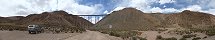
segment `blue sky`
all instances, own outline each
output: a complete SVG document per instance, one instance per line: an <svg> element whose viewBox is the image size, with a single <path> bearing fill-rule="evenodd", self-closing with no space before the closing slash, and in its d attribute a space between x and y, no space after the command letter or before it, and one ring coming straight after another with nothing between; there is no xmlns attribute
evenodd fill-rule
<svg viewBox="0 0 215 40"><path fill-rule="evenodd" d="M79 15L93 15L104 14L108 14L112 12L113 11L117 11L127 7L132 7L142 11L145 13L173 13L180 12L184 10L188 10L195 11L203 12L215 15L215 0L18 0L0 0L0 16L4 17L13 16L26 16L30 14L38 14L42 12L49 11L47 12L59 10L64 10L70 14Z"/></svg>
<svg viewBox="0 0 215 40"><path fill-rule="evenodd" d="M31 14L38 14L45 11L56 11L57 9L60 10L64 10L71 14L82 15L95 14L93 15L102 14L108 14L112 12L112 11L116 11L127 7L132 7L142 11L146 13L154 13L158 12L163 13L169 13L180 12L184 10L198 11L213 14L215 14L215 0L18 0L20 1L14 0L0 0L0 16L6 17L9 16L25 16Z"/></svg>

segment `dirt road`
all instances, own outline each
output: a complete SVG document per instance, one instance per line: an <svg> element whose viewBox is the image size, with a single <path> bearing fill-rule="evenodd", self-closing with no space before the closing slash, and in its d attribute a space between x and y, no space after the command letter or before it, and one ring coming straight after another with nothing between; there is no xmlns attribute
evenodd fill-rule
<svg viewBox="0 0 215 40"><path fill-rule="evenodd" d="M124 40L118 37L110 36L107 34L103 34L99 32L93 31L88 31L82 34L78 35L65 39L66 40Z"/></svg>
<svg viewBox="0 0 215 40"><path fill-rule="evenodd" d="M103 34L99 32L93 31L89 31L82 33L65 33L55 34L47 33L33 34L28 34L28 32L26 31L0 31L0 40L123 40L121 38L107 35L108 34Z"/></svg>
<svg viewBox="0 0 215 40"><path fill-rule="evenodd" d="M0 31L0 40L57 40L62 39L68 37L74 36L79 34L81 33L67 33L57 34L47 33L33 34L28 34L28 32L26 31Z"/></svg>

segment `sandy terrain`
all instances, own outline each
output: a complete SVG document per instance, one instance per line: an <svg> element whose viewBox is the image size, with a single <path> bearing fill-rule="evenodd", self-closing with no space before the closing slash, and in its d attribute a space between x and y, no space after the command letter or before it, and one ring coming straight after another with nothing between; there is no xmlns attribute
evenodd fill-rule
<svg viewBox="0 0 215 40"><path fill-rule="evenodd" d="M99 32L95 31L89 31L82 33L66 33L54 34L48 33L32 34L28 34L28 32L26 31L0 31L0 40L123 40L123 39L118 37L110 36L107 34L103 34ZM159 33L157 32L159 31L140 31L144 33L139 36L147 39L150 40L156 40L157 35L160 35L165 38L175 37L175 38L179 39L183 36L181 35L172 34L166 33L169 31L174 29L169 29L169 30ZM200 40L215 40L215 36L211 36L203 39ZM201 37L202 38L206 36L205 34L199 33L194 33L192 34L197 34L197 37ZM192 40L192 38L187 38L188 40Z"/></svg>
<svg viewBox="0 0 215 40"><path fill-rule="evenodd" d="M176 29L176 28L167 28L168 30L167 31L163 31L164 32L158 33L158 31L139 31L143 33L139 36L148 39L148 40L156 40L157 37L157 35L161 35L163 38L171 38L171 37L174 37L178 39L182 38L183 35L178 35L178 34L171 34L171 33L168 33L169 31ZM192 34L196 34L197 35L197 37L199 37L202 38L202 39L199 40L215 40L215 36L207 36L206 34L203 33L192 33ZM192 40L193 39L193 37L192 38L187 38L187 40ZM205 36L207 36L207 38L204 38ZM203 38L204 38L204 39Z"/></svg>
<svg viewBox="0 0 215 40"><path fill-rule="evenodd" d="M99 32L92 31L88 31L83 33L65 33L55 34L47 33L33 34L28 34L28 32L26 31L0 31L0 40L122 40L122 39L118 37L110 36L107 34L103 34Z"/></svg>
<svg viewBox="0 0 215 40"><path fill-rule="evenodd" d="M81 33L69 33L55 34L47 33L33 34L28 34L28 32L26 31L0 31L0 40L58 40L63 39L67 37L75 36L76 35Z"/></svg>
<svg viewBox="0 0 215 40"><path fill-rule="evenodd" d="M122 40L122 39L118 37L110 36L107 34L103 34L99 32L92 31L88 31L82 34L78 35L65 39L66 40Z"/></svg>
<svg viewBox="0 0 215 40"><path fill-rule="evenodd" d="M145 38L149 40L156 40L158 34L159 35L160 35L165 38L171 37L173 36L168 36L164 34L167 33L167 32L175 29L176 28L166 28L169 30L159 33L157 32L159 31L139 31L143 33L139 36ZM168 33L168 35L169 35L169 34Z"/></svg>
<svg viewBox="0 0 215 40"><path fill-rule="evenodd" d="M144 33L139 36L145 38L148 40L156 40L156 38L158 34L158 32L156 31L141 31Z"/></svg>

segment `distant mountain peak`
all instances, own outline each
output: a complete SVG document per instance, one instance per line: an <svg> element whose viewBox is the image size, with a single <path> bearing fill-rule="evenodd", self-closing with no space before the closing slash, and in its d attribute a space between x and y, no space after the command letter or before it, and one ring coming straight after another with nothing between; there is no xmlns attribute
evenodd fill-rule
<svg viewBox="0 0 215 40"><path fill-rule="evenodd" d="M199 26L202 25L215 25L215 21L214 20L215 16L213 15L209 15L211 14L195 11L185 10L179 13L165 14L163 13L159 14L147 13L147 14L142 12L142 11L139 10L134 8L124 8L124 9L117 11L113 12L109 15L107 16L97 23L95 25L97 29L109 29L108 27L110 26L107 26L111 24L113 28L111 29L120 30L151 30L156 28L165 27L163 28L174 27L182 27L187 28L191 27L195 28L202 27L209 27L207 26ZM177 25L179 26L174 26Z"/></svg>
<svg viewBox="0 0 215 40"><path fill-rule="evenodd" d="M135 8L129 7L127 8L125 8L121 10L111 12L114 13L126 14L130 14L139 13L143 13L143 12Z"/></svg>
<svg viewBox="0 0 215 40"><path fill-rule="evenodd" d="M135 8L129 7L127 8L121 9L124 11L141 11ZM119 11L120 11L120 10L119 9Z"/></svg>
<svg viewBox="0 0 215 40"><path fill-rule="evenodd" d="M51 13L63 15L67 15L68 13L66 11L60 10L58 11L54 11Z"/></svg>
<svg viewBox="0 0 215 40"><path fill-rule="evenodd" d="M135 8L130 7L122 9L123 10L138 10Z"/></svg>
<svg viewBox="0 0 215 40"><path fill-rule="evenodd" d="M184 12L193 12L195 11L185 10L183 12L182 10L182 14Z"/></svg>
<svg viewBox="0 0 215 40"><path fill-rule="evenodd" d="M183 10L185 11L181 11L184 12L193 12L189 10Z"/></svg>

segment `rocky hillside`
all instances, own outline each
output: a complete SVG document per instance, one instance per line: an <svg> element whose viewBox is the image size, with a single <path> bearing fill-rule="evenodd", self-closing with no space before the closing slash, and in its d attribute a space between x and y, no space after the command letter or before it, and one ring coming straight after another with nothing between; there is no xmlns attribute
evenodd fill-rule
<svg viewBox="0 0 215 40"><path fill-rule="evenodd" d="M98 29L104 29L121 30L152 30L156 28L164 28L175 27L192 28L196 28L200 29L205 28L209 28L213 27L215 22L214 20L214 18L215 20L214 15L209 14L200 12L195 12L187 10L184 11L179 13L172 13L168 14L160 13L144 13L141 11L134 8L124 8L124 9L117 11L115 11L108 15L103 19L97 23L95 24L93 28Z"/></svg>
<svg viewBox="0 0 215 40"><path fill-rule="evenodd" d="M16 27L27 27L29 25L34 24L39 25L43 27L48 30L58 29L60 31L65 31L77 29L80 29L85 30L83 29L89 27L93 25L92 23L86 20L85 19L78 16L77 16L70 14L66 13L68 12L62 11L55 11L53 12L44 12L40 14L31 14L25 17L4 17L0 19L1 20L3 20L0 25L2 26L0 27L4 27L3 29L6 27L12 27L12 29L20 29L18 28L13 28ZM4 22L8 20L10 22ZM81 31L79 30L74 30L77 31ZM4 24L7 23L9 24Z"/></svg>
<svg viewBox="0 0 215 40"><path fill-rule="evenodd" d="M88 27L93 25L93 24L86 20L82 18L81 17L66 13L65 11L55 11L53 12L44 12L41 14L32 14L24 18L17 22L18 23L16 24L21 23L21 25L37 24L47 25L52 26L62 26L77 27Z"/></svg>
<svg viewBox="0 0 215 40"><path fill-rule="evenodd" d="M115 11L113 12L109 15L108 15L94 26L99 29L103 29L104 28L105 29L110 27L108 26L112 26L112 29L124 29L122 30L127 29L145 29L149 27L154 26L160 25L159 20L156 18L148 14L146 14L140 11L133 8L126 8L124 9L119 11Z"/></svg>
<svg viewBox="0 0 215 40"><path fill-rule="evenodd" d="M181 26L179 27L192 28L204 28L213 27L214 25L214 21L215 23L214 18L215 16L207 13L195 12L187 10L184 11L180 13L172 14L167 14L167 17L165 19L167 20L164 20L170 24L167 25L172 25L173 24Z"/></svg>

